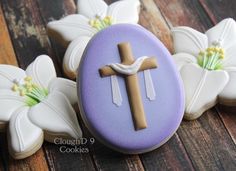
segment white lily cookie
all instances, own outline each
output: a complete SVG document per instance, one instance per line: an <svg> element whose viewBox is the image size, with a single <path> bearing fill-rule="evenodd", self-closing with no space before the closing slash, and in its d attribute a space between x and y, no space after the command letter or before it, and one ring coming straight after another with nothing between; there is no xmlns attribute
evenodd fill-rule
<svg viewBox="0 0 236 171"><path fill-rule="evenodd" d="M191 120L198 118L203 112L212 107L218 102L224 105L235 106L236 104L236 93L235 89L236 85L236 35L236 23L233 19L229 18L223 20L204 34L188 27L176 27L172 29L174 43L175 53L173 57L181 74L184 83L186 96L185 117L186 119Z"/></svg>
<svg viewBox="0 0 236 171"><path fill-rule="evenodd" d="M1 108L0 113L0 128L8 131L8 139L9 151L13 158L18 159L25 158L35 153L42 145L44 139L52 143L55 137L62 137L72 139L77 139L83 136L74 110L72 105L77 103L76 90L76 83L67 79L57 78L54 66L52 61L47 55L40 55L33 63L29 65L26 71L14 66L0 64L0 104Z"/></svg>
<svg viewBox="0 0 236 171"><path fill-rule="evenodd" d="M108 6L103 0L78 0L78 10L79 14L75 14L67 16L61 20L49 22L47 26L49 35L54 38L60 42L65 46L69 45L64 57L63 67L65 72L70 78L74 79L76 76L76 71L79 65L80 60L84 50L86 46L89 41L95 34L101 30L114 24L125 23L136 24L139 19L139 14L140 4L139 0L122 0L115 2Z"/></svg>

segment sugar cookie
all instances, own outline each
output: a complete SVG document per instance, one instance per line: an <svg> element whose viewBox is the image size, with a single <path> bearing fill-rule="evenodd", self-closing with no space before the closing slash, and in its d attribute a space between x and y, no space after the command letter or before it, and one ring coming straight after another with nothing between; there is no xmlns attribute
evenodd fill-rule
<svg viewBox="0 0 236 171"><path fill-rule="evenodd" d="M83 55L78 72L79 74L77 80L78 88L79 104L82 117L87 127L96 138L106 145L120 152L133 154L146 152L154 149L165 143L176 131L182 119L184 110L184 98L182 82L180 77L169 52L157 38L147 30L140 26L129 24L118 24L105 29L94 36L94 37L89 43Z"/></svg>
<svg viewBox="0 0 236 171"><path fill-rule="evenodd" d="M186 102L185 111L185 118L189 120L195 119L202 115L202 113L212 107L218 102L224 105L236 106L236 93L235 89L236 85L236 50L235 52L236 44L236 23L233 19L229 18L223 20L204 34L188 27L177 27L172 29L175 51L176 52L173 56L180 71L185 87Z"/></svg>
<svg viewBox="0 0 236 171"><path fill-rule="evenodd" d="M81 137L82 133L74 110L72 105L77 103L76 90L76 86L75 82L61 78L57 78L54 66L52 61L47 55L41 55L32 63L28 67L26 71L14 66L0 64L0 104L1 108L0 115L0 128L6 128L7 125L9 151L13 158L18 159L26 158L36 152L42 145L44 139L52 143L55 137L60 137L77 139Z"/></svg>

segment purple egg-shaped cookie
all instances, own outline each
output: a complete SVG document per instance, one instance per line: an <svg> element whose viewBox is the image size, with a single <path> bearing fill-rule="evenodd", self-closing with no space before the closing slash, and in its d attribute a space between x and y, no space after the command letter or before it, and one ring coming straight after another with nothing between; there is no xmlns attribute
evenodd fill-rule
<svg viewBox="0 0 236 171"><path fill-rule="evenodd" d="M96 34L88 44L82 58L78 71L78 76L77 80L78 88L79 106L83 120L91 133L101 142L111 148L121 152L130 154L147 152L160 146L166 142L175 133L181 122L184 111L184 96L182 83L179 75L170 54L163 44L151 33L142 27L137 25L121 24L111 26Z"/></svg>

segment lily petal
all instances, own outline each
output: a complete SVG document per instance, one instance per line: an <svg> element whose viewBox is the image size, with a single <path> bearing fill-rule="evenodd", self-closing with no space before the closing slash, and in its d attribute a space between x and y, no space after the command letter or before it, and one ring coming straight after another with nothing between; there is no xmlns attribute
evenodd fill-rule
<svg viewBox="0 0 236 171"><path fill-rule="evenodd" d="M51 133L56 135L60 133L60 135L63 134L67 137L72 137L76 139L81 138L82 136L82 132L81 130L77 119L76 114L71 105L68 99L63 94L56 91L55 91L51 93L50 93L48 97L42 102L31 108L29 112L29 117L32 122L47 132ZM49 138L45 137L49 142L53 141L49 136Z"/></svg>
<svg viewBox="0 0 236 171"><path fill-rule="evenodd" d="M98 15L102 17L105 17L108 5L107 7L107 4L102 0L78 0L77 3L78 8L78 12L83 15L88 17L88 18L92 19L96 17L96 15Z"/></svg>
<svg viewBox="0 0 236 171"><path fill-rule="evenodd" d="M32 77L34 82L35 83L45 88L48 88L49 83L52 79L56 77L56 73L53 62L49 56L45 55L41 55L35 59L33 63L32 63L27 67L26 72L27 75Z"/></svg>
<svg viewBox="0 0 236 171"><path fill-rule="evenodd" d="M56 21L49 22L47 26L48 32L49 35L57 40L59 40L59 42L64 41L66 45L73 40L79 36L85 36L92 37L95 33L96 35L97 30L93 28L89 25L89 19L83 16L84 15L75 14L74 15L70 15L60 20ZM82 1L84 2L88 1L86 0L87 1Z"/></svg>
<svg viewBox="0 0 236 171"><path fill-rule="evenodd" d="M1 109L0 116L0 121L4 122L8 122L10 119L13 113L19 108L23 106L25 106L25 102L23 98L16 93L10 90L7 90L3 89L5 90L0 90L0 105Z"/></svg>
<svg viewBox="0 0 236 171"><path fill-rule="evenodd" d="M235 106L236 104L236 67L231 67L233 68L228 68L224 69L228 72L230 78L229 81L223 90L219 95L219 102L224 105L233 106Z"/></svg>
<svg viewBox="0 0 236 171"><path fill-rule="evenodd" d="M42 145L43 141L43 133L41 129L33 124L31 122L28 118L28 114L29 108L27 107L22 107L24 108L20 108L16 111L15 111L10 120L9 127L9 135L8 133L9 139L9 147L11 155L15 158L18 159L26 158L34 153L38 150L39 150Z"/></svg>
<svg viewBox="0 0 236 171"><path fill-rule="evenodd" d="M57 91L63 93L65 95L72 105L77 103L78 102L77 93L77 89L76 82L66 79L62 78L61 78L54 78L50 83L49 88L49 92L51 93L55 91Z"/></svg>
<svg viewBox="0 0 236 171"><path fill-rule="evenodd" d="M185 53L179 53L172 55L172 56L175 62L178 69L179 71L185 64L192 63L197 63L197 59L193 56L189 54Z"/></svg>
<svg viewBox="0 0 236 171"><path fill-rule="evenodd" d="M174 44L175 53L181 53L179 52L188 53L196 57L198 56L198 54L201 50L205 50L208 46L208 40L206 35L193 29L189 27L181 26L183 27L176 27L171 30L172 32Z"/></svg>
<svg viewBox="0 0 236 171"><path fill-rule="evenodd" d="M185 116L184 114L185 119L192 120L198 118L205 111L213 106L217 103L217 97L219 93L223 90L229 79L228 73L225 71L209 71L204 69L200 67L196 64L188 64L184 66L183 66L181 70L181 76L183 80L185 89L186 102L185 112Z"/></svg>
<svg viewBox="0 0 236 171"><path fill-rule="evenodd" d="M223 65L225 68L232 67L236 67L236 40L235 38L235 43L233 44L225 50L225 58L223 64Z"/></svg>
<svg viewBox="0 0 236 171"><path fill-rule="evenodd" d="M222 47L226 50L233 44L236 44L236 23L232 18L228 18L223 20L222 21L207 31L206 34L208 38L209 42L209 44L211 44L216 41L218 41L220 42Z"/></svg>
<svg viewBox="0 0 236 171"><path fill-rule="evenodd" d="M107 16L112 16L112 17L115 21L115 23L131 23L135 24L138 23L139 17L140 5L140 1L138 0L121 0L123 1L118 1L111 4L108 8Z"/></svg>
<svg viewBox="0 0 236 171"><path fill-rule="evenodd" d="M64 70L67 75L72 79L75 79L76 77L77 68L79 67L79 64L83 53L88 43L91 38L86 36L80 36L71 42L68 47L64 56L63 65Z"/></svg>
<svg viewBox="0 0 236 171"><path fill-rule="evenodd" d="M25 71L17 67L10 65L6 65L0 64L0 89L11 89L11 88L13 85L13 81L16 80L20 80L26 77Z"/></svg>

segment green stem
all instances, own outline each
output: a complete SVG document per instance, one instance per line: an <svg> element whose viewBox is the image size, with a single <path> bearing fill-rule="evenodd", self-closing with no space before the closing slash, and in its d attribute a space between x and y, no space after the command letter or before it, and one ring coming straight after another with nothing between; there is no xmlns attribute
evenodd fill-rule
<svg viewBox="0 0 236 171"><path fill-rule="evenodd" d="M206 66L208 59L206 55L206 53L203 58L203 66L201 67L206 68Z"/></svg>

